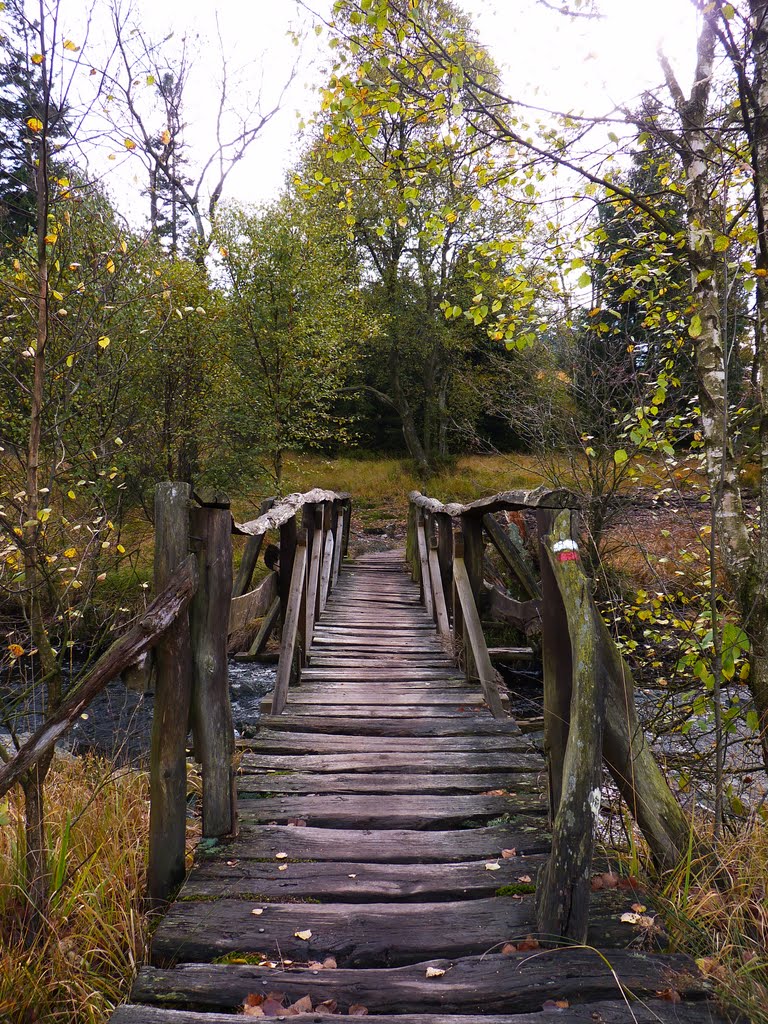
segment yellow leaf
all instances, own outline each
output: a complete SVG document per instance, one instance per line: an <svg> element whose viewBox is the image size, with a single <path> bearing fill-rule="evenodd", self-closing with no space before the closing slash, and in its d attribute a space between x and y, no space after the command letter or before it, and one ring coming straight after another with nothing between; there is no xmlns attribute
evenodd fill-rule
<svg viewBox="0 0 768 1024"><path fill-rule="evenodd" d="M161 140L164 145L168 145L171 140L171 135L168 129L164 129L161 134Z"/></svg>
<svg viewBox="0 0 768 1024"><path fill-rule="evenodd" d="M67 50L72 52L76 52L81 48L70 39L65 39L63 42L63 47Z"/></svg>
<svg viewBox="0 0 768 1024"><path fill-rule="evenodd" d="M45 240L46 244L52 245L56 243L58 237L56 233L50 233L45 236Z"/></svg>
<svg viewBox="0 0 768 1024"><path fill-rule="evenodd" d="M295 937L307 941L313 936L311 930L307 929L308 930L298 931L294 933Z"/></svg>
<svg viewBox="0 0 768 1024"><path fill-rule="evenodd" d="M428 967L424 975L428 978L441 977L445 975L446 971L442 969L432 967Z"/></svg>
<svg viewBox="0 0 768 1024"><path fill-rule="evenodd" d="M74 360L74 355L70 354L67 358L66 361L66 365L69 369L73 366Z"/></svg>
<svg viewBox="0 0 768 1024"><path fill-rule="evenodd" d="M127 150L132 150L136 148L136 144L135 141L127 137L124 141L124 145Z"/></svg>
<svg viewBox="0 0 768 1024"><path fill-rule="evenodd" d="M98 346L103 349L105 349L109 346L110 342L110 338L107 336L101 336L98 340Z"/></svg>
<svg viewBox="0 0 768 1024"><path fill-rule="evenodd" d="M113 153L112 153L108 155L108 159L112 161L113 161L116 159L116 155Z"/></svg>
<svg viewBox="0 0 768 1024"><path fill-rule="evenodd" d="M26 123L28 127L31 131L36 132L41 131L43 127L43 122L39 119L35 117L30 117Z"/></svg>
<svg viewBox="0 0 768 1024"><path fill-rule="evenodd" d="M128 247L126 241L123 239L121 239L120 244L121 251L125 254L126 252L127 254Z"/></svg>
<svg viewBox="0 0 768 1024"><path fill-rule="evenodd" d="M8 649L10 653L13 658L17 658L21 657L24 653L24 649L20 644L13 643L9 645Z"/></svg>
<svg viewBox="0 0 768 1024"><path fill-rule="evenodd" d="M82 585L81 581L77 580L73 580L71 584L72 589L79 589L83 586Z"/></svg>
<svg viewBox="0 0 768 1024"><path fill-rule="evenodd" d="M107 259L106 266L107 272L111 274L115 272L115 266L114 262L111 257Z"/></svg>
<svg viewBox="0 0 768 1024"><path fill-rule="evenodd" d="M288 865L286 864L282 864L278 866L278 870L281 871L286 871L288 867Z"/></svg>
<svg viewBox="0 0 768 1024"><path fill-rule="evenodd" d="M41 65L44 60L43 54L37 53L33 53L30 58L33 64L37 65Z"/></svg>
<svg viewBox="0 0 768 1024"><path fill-rule="evenodd" d="M123 554L124 554L126 550L122 544L117 544L117 549L118 553Z"/></svg>
<svg viewBox="0 0 768 1024"><path fill-rule="evenodd" d="M275 855L277 859L286 859L289 855L285 852L279 852Z"/></svg>
<svg viewBox="0 0 768 1024"><path fill-rule="evenodd" d="M68 496L71 500L75 500L76 499L76 495L74 491L73 490L69 490L68 492Z"/></svg>
<svg viewBox="0 0 768 1024"><path fill-rule="evenodd" d="M74 558L77 554L77 550L73 547L68 547L63 553L65 558Z"/></svg>

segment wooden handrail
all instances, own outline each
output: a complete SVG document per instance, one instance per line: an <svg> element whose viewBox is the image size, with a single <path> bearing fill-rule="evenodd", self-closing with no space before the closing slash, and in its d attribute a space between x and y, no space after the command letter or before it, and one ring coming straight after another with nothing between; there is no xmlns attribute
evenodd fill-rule
<svg viewBox="0 0 768 1024"><path fill-rule="evenodd" d="M314 489L304 493L293 493L278 501L267 511L260 515L257 519L241 524L233 521L232 531L236 534L251 536L257 536L262 535L268 531L277 529L296 516L297 512L305 505L313 505L325 502L349 502L351 495L345 492L340 493L319 489Z"/></svg>
<svg viewBox="0 0 768 1024"><path fill-rule="evenodd" d="M578 495L564 488L553 489L542 486L533 490L511 490L484 497L468 504L452 503L444 504L417 491L409 493L409 500L412 505L426 513L444 513L454 518L461 516L481 516L495 512L528 509L550 508L557 509L568 508L579 509L582 503Z"/></svg>
<svg viewBox="0 0 768 1024"><path fill-rule="evenodd" d="M130 629L101 656L86 677L65 699L54 714L38 728L0 770L0 796L4 795L63 735L107 684L154 646L164 634L185 610L197 588L198 582L196 559L190 554L171 576L167 584Z"/></svg>

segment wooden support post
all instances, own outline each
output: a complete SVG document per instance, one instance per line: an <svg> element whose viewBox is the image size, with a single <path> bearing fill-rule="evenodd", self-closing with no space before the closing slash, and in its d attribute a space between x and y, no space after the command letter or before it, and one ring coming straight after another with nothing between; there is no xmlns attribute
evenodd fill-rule
<svg viewBox="0 0 768 1024"><path fill-rule="evenodd" d="M280 526L280 537L279 544L280 549L279 560L279 591L281 612L280 618L283 625L286 619L291 577L297 542L297 525L295 515Z"/></svg>
<svg viewBox="0 0 768 1024"><path fill-rule="evenodd" d="M433 591L433 598L435 617L440 635L445 638L450 637L450 627L438 556L438 541L434 535L429 535L429 550L428 554L430 575Z"/></svg>
<svg viewBox="0 0 768 1024"><path fill-rule="evenodd" d="M483 555L482 522L479 518L471 516L461 516L461 528L463 560L472 593L473 603L479 614L481 610L481 602L484 598L483 589ZM463 640L467 678L479 678L480 668L474 663L474 651L466 630L466 614L463 614Z"/></svg>
<svg viewBox="0 0 768 1024"><path fill-rule="evenodd" d="M481 520L489 538L523 589L528 598L536 600L541 599L541 589L528 565L523 559L507 533L491 514L485 514Z"/></svg>
<svg viewBox="0 0 768 1024"><path fill-rule="evenodd" d="M343 542L345 523L347 511L343 503L338 510L338 515L335 532L334 551L334 556L332 574L332 587L335 587L339 576L342 558Z"/></svg>
<svg viewBox="0 0 768 1024"><path fill-rule="evenodd" d="M468 573L464 561L463 538L458 532L454 539L454 582L458 602L461 607L465 633L481 685L485 701L494 717L498 719L507 718L499 691L499 677L492 666L488 652Z"/></svg>
<svg viewBox="0 0 768 1024"><path fill-rule="evenodd" d="M416 521L416 536L420 573L422 596L422 600L429 616L433 619L435 618L432 588L430 577L430 570L425 532L425 523L423 513L419 512Z"/></svg>
<svg viewBox="0 0 768 1024"><path fill-rule="evenodd" d="M150 790L151 794L147 891L150 905L156 907L164 902L185 877L186 817L186 751L192 683L192 662L188 616L183 613L168 630L156 648L157 678L151 737L150 768ZM174 571L189 555L189 510L191 491L189 484L165 482L157 485L155 492L155 538L154 583L156 594L161 591Z"/></svg>
<svg viewBox="0 0 768 1024"><path fill-rule="evenodd" d="M252 577L264 539L264 533L248 538L235 582L233 586L232 597L236 599L249 591ZM269 498L261 503L259 515L265 514L275 504L275 498Z"/></svg>
<svg viewBox="0 0 768 1024"><path fill-rule="evenodd" d="M540 936L582 944L587 941L594 832L601 805L601 772L606 690L604 677L596 671L597 634L588 579L581 570L578 550L571 535L571 517L568 511L558 514L550 536L541 539L564 606L574 670L570 711L570 727L563 765L562 790L554 821L551 854L539 873L536 888L537 924Z"/></svg>
<svg viewBox="0 0 768 1024"><path fill-rule="evenodd" d="M322 561L322 568L320 586L320 615L324 611L327 601L331 583L334 559L334 533L332 529L329 529L325 536L324 550Z"/></svg>
<svg viewBox="0 0 768 1024"><path fill-rule="evenodd" d="M311 645L316 617L320 575L320 566L322 554L322 510L318 507L314 507L313 523L314 525L307 577L306 602L305 635L307 648Z"/></svg>
<svg viewBox="0 0 768 1024"><path fill-rule="evenodd" d="M229 690L227 646L227 631L232 589L232 556L231 513L219 506L193 508L191 515L191 539L198 556L199 588L190 606L190 621L193 669L192 720L195 754L202 767L202 832L204 837L220 837L235 832L234 773L232 761L234 753L234 735Z"/></svg>
<svg viewBox="0 0 768 1024"><path fill-rule="evenodd" d="M352 509L352 502L350 497L343 500L344 514L344 527L343 538L342 557L347 557L349 549L349 539L351 527Z"/></svg>
<svg viewBox="0 0 768 1024"><path fill-rule="evenodd" d="M279 715L285 707L299 632L299 624L303 605L307 562L307 539L306 530L302 529L298 537L290 584L286 618L284 623L278 667L272 701L271 714Z"/></svg>
<svg viewBox="0 0 768 1024"><path fill-rule="evenodd" d="M536 514L539 537L542 595L541 621L544 704L543 708L544 726L544 749L547 760L549 779L550 820L554 822L562 791L563 763L567 742L570 716L572 668L572 659L566 612L560 592L546 552L544 537L548 535L554 522L554 511L540 508Z"/></svg>
<svg viewBox="0 0 768 1024"><path fill-rule="evenodd" d="M433 517L437 533L437 552L449 620L453 620L453 524L450 516L443 513L436 513Z"/></svg>
<svg viewBox="0 0 768 1024"><path fill-rule="evenodd" d="M412 579L421 583L420 565L417 532L417 524L419 511L413 503L409 503L407 522L406 551L406 562L410 570Z"/></svg>

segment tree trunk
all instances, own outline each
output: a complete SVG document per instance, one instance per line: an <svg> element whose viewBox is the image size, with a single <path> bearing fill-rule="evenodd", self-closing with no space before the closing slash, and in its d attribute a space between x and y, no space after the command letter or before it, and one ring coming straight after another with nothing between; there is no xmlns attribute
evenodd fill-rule
<svg viewBox="0 0 768 1024"><path fill-rule="evenodd" d="M44 783L54 754L50 752L26 773L21 783L25 802L25 851L24 855L25 875L25 895L27 902L27 916L25 934L26 942L31 945L41 933L46 921L50 894L49 856L45 825Z"/></svg>

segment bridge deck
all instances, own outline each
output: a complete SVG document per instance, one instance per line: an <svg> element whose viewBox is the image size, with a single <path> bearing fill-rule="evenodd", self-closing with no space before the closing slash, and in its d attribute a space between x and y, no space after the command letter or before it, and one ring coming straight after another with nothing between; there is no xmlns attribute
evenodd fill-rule
<svg viewBox="0 0 768 1024"><path fill-rule="evenodd" d="M383 1024L471 1024L475 1019L522 1024L550 1020L553 1012L565 1021L703 1021L717 1019L689 960L641 950L645 940L619 918L638 897L622 890L595 894L590 942L609 953L583 949L540 950L525 939L534 929L533 879L548 847L544 762L513 722L495 721L444 651L396 552L363 557L341 576L314 635L309 664L283 715L263 719L256 739L244 742L238 785L240 834L201 856L152 939L152 966L140 970L131 1004L116 1011L115 1024L221 1024L270 993L279 994L252 1012L282 1017L298 1012L297 1024L342 1020L365 1009ZM616 974L636 998L631 1013L617 985ZM663 992L683 995L683 1003L658 998Z"/></svg>

